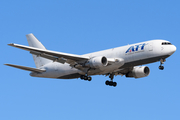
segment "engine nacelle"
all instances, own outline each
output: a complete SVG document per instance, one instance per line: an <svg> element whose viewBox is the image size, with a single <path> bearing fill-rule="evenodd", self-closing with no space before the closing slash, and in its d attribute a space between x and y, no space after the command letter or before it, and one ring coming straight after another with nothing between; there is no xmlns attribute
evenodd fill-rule
<svg viewBox="0 0 180 120"><path fill-rule="evenodd" d="M107 66L108 62L106 57L102 56L98 56L98 57L91 58L85 65L86 66L88 66L92 68L99 68Z"/></svg>
<svg viewBox="0 0 180 120"><path fill-rule="evenodd" d="M131 77L138 78L147 77L150 73L150 69L146 66L141 66L139 67L134 67L133 70L126 74L126 77Z"/></svg>

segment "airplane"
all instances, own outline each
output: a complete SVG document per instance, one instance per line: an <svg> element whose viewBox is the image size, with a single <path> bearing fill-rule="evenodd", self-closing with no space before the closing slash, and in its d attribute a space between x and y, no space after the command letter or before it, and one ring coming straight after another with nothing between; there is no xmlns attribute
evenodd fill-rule
<svg viewBox="0 0 180 120"><path fill-rule="evenodd" d="M102 75L109 76L110 80L105 81L106 85L117 87L117 83L113 81L114 77L115 76L119 75L123 76L124 75L129 78L138 78L147 77L150 73L150 69L146 66L142 66L142 65L160 61L159 69L162 70L165 68L162 66L168 57L172 55L176 50L176 46L171 44L170 41L157 39L124 46L105 50L91 53L82 55L78 55L66 53L47 50L39 40L31 33L26 35L29 46L26 46L12 43L7 45L14 47L22 49L28 51L32 54L36 67L36 68L22 66L18 65L10 64L5 64L5 65L17 68L24 70L31 71L30 76L35 77L51 78L62 79L70 79L79 78L83 80L89 81L93 80L91 76L98 75Z"/></svg>

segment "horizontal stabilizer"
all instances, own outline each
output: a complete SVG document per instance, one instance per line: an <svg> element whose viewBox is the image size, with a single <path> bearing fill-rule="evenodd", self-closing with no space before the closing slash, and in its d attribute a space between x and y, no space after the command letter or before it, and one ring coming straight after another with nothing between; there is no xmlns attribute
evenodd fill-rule
<svg viewBox="0 0 180 120"><path fill-rule="evenodd" d="M45 72L47 70L43 69L40 69L28 67L16 65L10 64L3 64L5 65L13 67L24 70L35 72L42 73L40 72Z"/></svg>

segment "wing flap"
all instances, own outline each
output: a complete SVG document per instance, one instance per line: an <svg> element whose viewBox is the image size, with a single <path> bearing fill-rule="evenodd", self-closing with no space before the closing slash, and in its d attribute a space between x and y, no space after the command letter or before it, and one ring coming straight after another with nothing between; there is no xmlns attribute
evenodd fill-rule
<svg viewBox="0 0 180 120"><path fill-rule="evenodd" d="M41 73L41 72L45 72L46 70L45 69L41 69L28 67L18 65L10 64L3 64L5 65L13 67L24 70L29 71Z"/></svg>
<svg viewBox="0 0 180 120"><path fill-rule="evenodd" d="M47 55L49 54L42 53L31 51L30 53L44 58L49 59L55 62L58 62L63 64L67 61L65 59L56 57L55 56Z"/></svg>

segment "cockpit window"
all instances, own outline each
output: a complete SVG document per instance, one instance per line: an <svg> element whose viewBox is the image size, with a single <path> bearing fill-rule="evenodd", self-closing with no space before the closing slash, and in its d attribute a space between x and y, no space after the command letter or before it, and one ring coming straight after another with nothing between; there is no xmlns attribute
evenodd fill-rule
<svg viewBox="0 0 180 120"><path fill-rule="evenodd" d="M162 45L173 45L169 42L162 42Z"/></svg>

